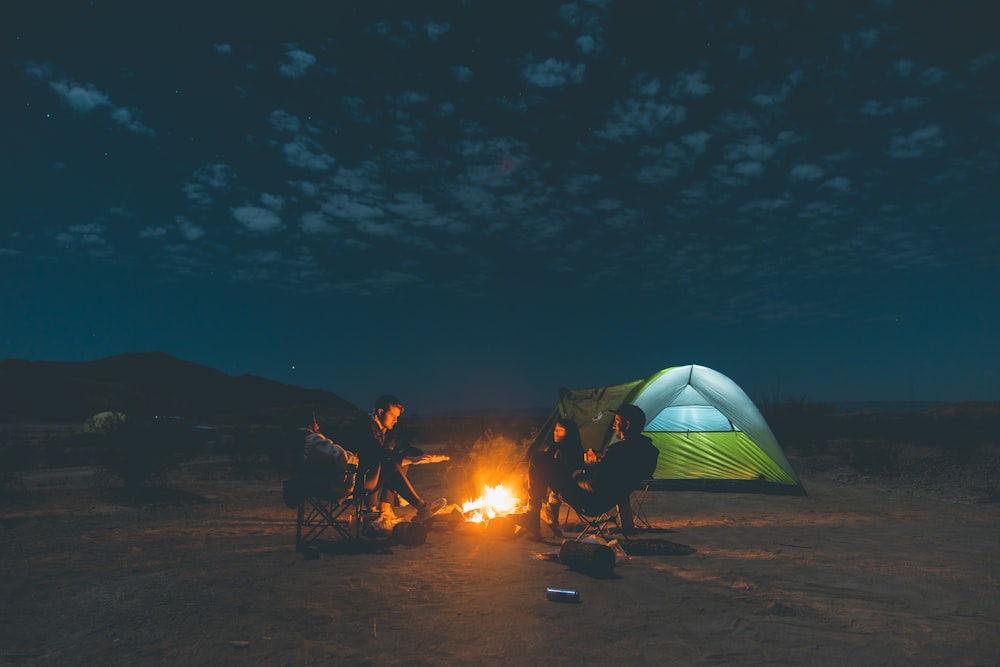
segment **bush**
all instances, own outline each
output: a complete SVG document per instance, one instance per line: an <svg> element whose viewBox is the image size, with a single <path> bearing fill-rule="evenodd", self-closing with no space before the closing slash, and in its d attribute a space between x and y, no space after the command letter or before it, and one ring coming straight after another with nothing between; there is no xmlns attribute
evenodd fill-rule
<svg viewBox="0 0 1000 667"><path fill-rule="evenodd" d="M293 470L301 455L305 434L287 428L255 425L236 428L230 431L222 441L221 450L229 459L238 474L248 476L255 476L262 465L268 463L280 470Z"/></svg>
<svg viewBox="0 0 1000 667"><path fill-rule="evenodd" d="M208 434L179 419L131 420L123 416L119 419L106 420L97 429L88 429L81 434L82 445L95 449L97 462L121 482L127 491L149 486L166 484L168 472L198 454L208 438Z"/></svg>
<svg viewBox="0 0 1000 667"><path fill-rule="evenodd" d="M23 485L22 472L33 467L34 457L34 449L30 441L14 436L4 430L0 435L0 495L22 491Z"/></svg>
<svg viewBox="0 0 1000 667"><path fill-rule="evenodd" d="M864 474L885 474L896 470L902 448L900 444L883 440L867 441L840 442L837 448L839 454L856 470Z"/></svg>

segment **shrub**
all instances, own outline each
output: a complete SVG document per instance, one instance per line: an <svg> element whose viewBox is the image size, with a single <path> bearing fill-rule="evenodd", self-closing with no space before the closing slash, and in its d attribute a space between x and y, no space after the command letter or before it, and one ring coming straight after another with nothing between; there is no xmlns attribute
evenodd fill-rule
<svg viewBox="0 0 1000 667"><path fill-rule="evenodd" d="M207 434L182 420L172 419L132 420L123 416L119 419L104 420L98 428L88 430L81 434L85 444L95 448L97 463L121 481L127 492L151 485L165 485L169 471L177 468L181 463L197 454L206 442Z"/></svg>
<svg viewBox="0 0 1000 667"><path fill-rule="evenodd" d="M884 474L896 470L902 448L900 444L883 440L862 440L845 442L838 444L838 453L842 455L853 468L864 474Z"/></svg>
<svg viewBox="0 0 1000 667"><path fill-rule="evenodd" d="M230 460L238 474L252 476L256 475L262 465L269 463L277 469L286 470L293 470L301 454L303 443L303 434L283 427L254 425L236 428L229 432L223 440L221 447L222 451Z"/></svg>
<svg viewBox="0 0 1000 667"><path fill-rule="evenodd" d="M16 492L23 490L23 480L20 472L30 469L33 465L34 459L34 450L30 441L12 435L4 430L0 435L0 495Z"/></svg>

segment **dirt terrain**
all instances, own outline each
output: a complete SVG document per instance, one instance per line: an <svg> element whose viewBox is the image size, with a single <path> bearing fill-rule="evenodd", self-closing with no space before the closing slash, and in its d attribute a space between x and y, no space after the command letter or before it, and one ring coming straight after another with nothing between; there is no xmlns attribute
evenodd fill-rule
<svg viewBox="0 0 1000 667"><path fill-rule="evenodd" d="M613 578L593 578L558 563L559 540L539 542L436 524L423 546L395 546L385 553L326 554L309 561L293 550L295 513L282 504L280 474L237 480L221 462L173 473L169 501L140 506L103 501L78 470L72 483L52 474L0 504L0 600L0 665L599 665L1000 665L1000 507L961 487L914 485L900 479L868 479L843 468L819 466L802 471L808 497L651 492L644 505L653 526L624 544L631 555L617 566ZM411 473L418 488L450 497L444 466L428 465ZM547 601L546 587L569 588L580 592L579 605Z"/></svg>

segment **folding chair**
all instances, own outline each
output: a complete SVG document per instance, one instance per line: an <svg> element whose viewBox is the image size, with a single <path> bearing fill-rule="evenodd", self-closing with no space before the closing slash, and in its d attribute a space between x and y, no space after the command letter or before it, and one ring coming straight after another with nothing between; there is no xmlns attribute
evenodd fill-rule
<svg viewBox="0 0 1000 667"><path fill-rule="evenodd" d="M616 505L602 512L595 514L589 513L580 508L570 505L570 507L577 515L583 523L583 528L574 539L578 541L589 535L595 536L608 539L613 531L612 525L618 526L618 509Z"/></svg>
<svg viewBox="0 0 1000 667"><path fill-rule="evenodd" d="M583 527L574 539L578 541L588 535L592 535L607 538L620 524L621 520L619 516L618 505L612 504L604 510L596 513L583 508L567 501L564 497L560 497L561 502L568 507L563 524L563 528L569 531L570 519L571 514L575 514Z"/></svg>
<svg viewBox="0 0 1000 667"><path fill-rule="evenodd" d="M314 553L326 545L343 540L355 540L363 536L364 521L368 514L364 502L363 479L358 478L355 466L348 466L342 478L321 480L312 475L300 475L284 481L283 496L287 506L297 510L295 544L296 551L305 555Z"/></svg>
<svg viewBox="0 0 1000 667"><path fill-rule="evenodd" d="M631 525L637 529L640 525L646 529L651 529L652 525L644 508L644 504L650 488L651 480L643 480L636 489L630 492L627 506L631 516ZM628 522L623 515L618 525L624 526ZM620 515L624 514L619 505Z"/></svg>

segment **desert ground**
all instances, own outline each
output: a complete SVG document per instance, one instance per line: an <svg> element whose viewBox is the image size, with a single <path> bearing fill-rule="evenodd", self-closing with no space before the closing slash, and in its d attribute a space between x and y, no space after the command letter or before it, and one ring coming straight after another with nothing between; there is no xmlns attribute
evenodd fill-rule
<svg viewBox="0 0 1000 667"><path fill-rule="evenodd" d="M538 542L435 522L422 546L394 546L381 553L325 553L310 561L294 550L295 513L282 503L280 473L239 480L220 462L186 467L170 476L174 500L146 505L110 503L86 483L89 471L55 471L26 480L26 489L0 504L0 588L3 622L0 626L0 665L411 665L1000 665L1000 506L955 487L940 488L867 478L837 465L800 469L808 497L651 491L644 504L652 527L622 542L629 556L616 565L613 577L596 578L559 563L560 540ZM423 494L450 495L446 465L426 465L411 474ZM577 605L548 601L548 586L580 591Z"/></svg>

